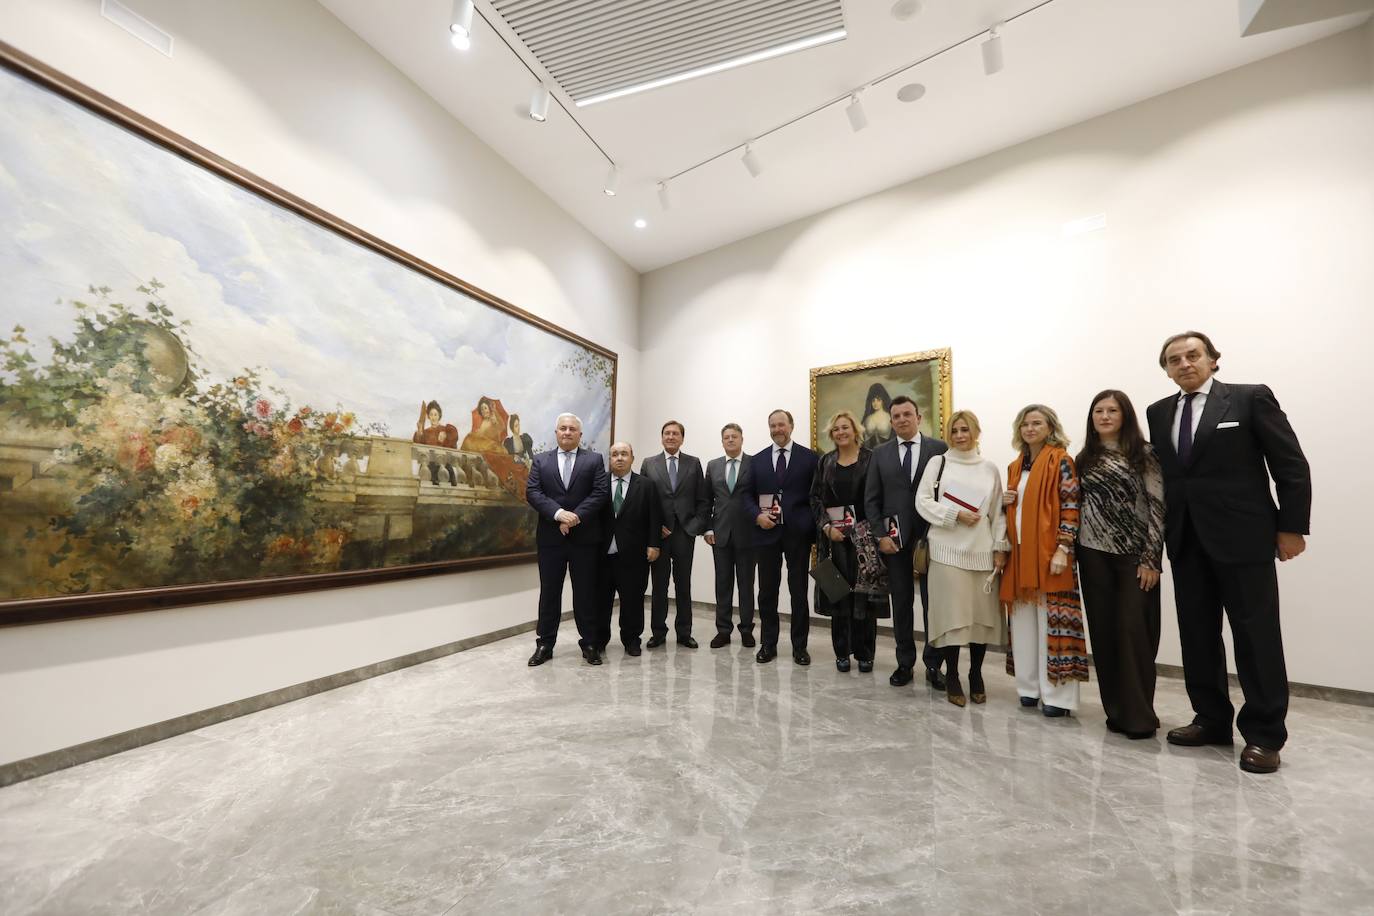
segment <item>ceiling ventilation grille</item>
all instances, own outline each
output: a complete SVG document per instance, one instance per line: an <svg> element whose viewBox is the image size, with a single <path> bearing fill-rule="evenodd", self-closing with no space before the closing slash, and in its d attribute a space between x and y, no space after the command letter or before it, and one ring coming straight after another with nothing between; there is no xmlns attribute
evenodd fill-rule
<svg viewBox="0 0 1374 916"><path fill-rule="evenodd" d="M842 0L489 0L491 5L571 99L580 104L621 90L671 78L843 30Z"/></svg>

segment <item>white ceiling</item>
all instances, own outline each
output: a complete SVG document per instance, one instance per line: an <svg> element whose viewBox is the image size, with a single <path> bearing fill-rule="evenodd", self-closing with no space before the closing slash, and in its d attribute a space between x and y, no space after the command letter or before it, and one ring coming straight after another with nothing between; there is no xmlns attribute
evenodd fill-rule
<svg viewBox="0 0 1374 916"><path fill-rule="evenodd" d="M622 170L619 195L611 199L601 192L607 162L562 109L552 105L547 123L532 122L526 114L535 79L479 16L470 51L458 52L447 42L452 0L319 0L323 5L630 264L644 272L1355 26L1370 18L1367 12L1241 39L1236 0L1054 0L1004 27L1005 70L986 78L976 40L865 92L869 128L853 133L840 103L753 144L765 170L752 179L733 151L671 183L672 209L663 213L655 195L655 181L744 142L882 75L1036 6L1042 0L924 0L922 13L903 23L888 15L892 0L844 0L845 41L580 109L555 87L554 93ZM477 6L537 70L541 68L484 0ZM919 102L901 103L896 89L915 80L929 90ZM632 226L638 216L649 222L643 231Z"/></svg>

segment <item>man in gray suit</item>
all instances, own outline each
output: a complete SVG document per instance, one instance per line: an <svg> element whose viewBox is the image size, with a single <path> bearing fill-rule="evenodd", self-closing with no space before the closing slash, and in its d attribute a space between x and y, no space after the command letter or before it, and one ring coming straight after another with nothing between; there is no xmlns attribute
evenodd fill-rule
<svg viewBox="0 0 1374 916"><path fill-rule="evenodd" d="M758 509L741 498L746 493L751 456L744 454L742 429L737 423L729 423L721 430L721 439L725 454L708 462L706 473L707 487L711 498L710 527L704 539L712 548L715 571L716 621L717 633L710 643L712 649L726 646L731 642L733 596L737 584L740 604L739 629L743 646L754 647L754 560L752 548L752 529Z"/></svg>
<svg viewBox="0 0 1374 916"><path fill-rule="evenodd" d="M691 573L695 541L708 527L710 500L700 460L680 452L686 429L677 420L669 420L661 428L662 453L645 459L640 473L657 487L662 505L662 549L659 558L652 565L651 636L644 647L653 649L663 645L667 634L667 592L670 575L674 588L676 612L675 628L678 644L686 648L697 649L698 644L692 636Z"/></svg>
<svg viewBox="0 0 1374 916"><path fill-rule="evenodd" d="M915 589L912 555L914 544L926 535L930 525L915 512L914 491L929 460L947 451L948 445L941 440L922 436L919 430L921 416L918 407L910 397L903 395L893 398L890 409L893 438L874 449L866 482L864 513L875 533L888 530L885 519L895 515L899 525L899 538L883 537L879 539L879 549L887 561L898 666L889 679L892 686L904 686L912 681L916 654L914 634L914 611ZM927 681L936 689L944 690L944 679L939 669L941 653L929 645L927 577L921 576L920 583L924 627L928 638L923 655Z"/></svg>

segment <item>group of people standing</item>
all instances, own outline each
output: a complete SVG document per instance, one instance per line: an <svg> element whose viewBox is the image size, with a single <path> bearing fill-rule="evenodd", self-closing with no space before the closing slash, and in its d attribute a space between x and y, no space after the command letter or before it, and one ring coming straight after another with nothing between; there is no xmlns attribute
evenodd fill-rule
<svg viewBox="0 0 1374 916"><path fill-rule="evenodd" d="M1290 560L1304 550L1311 499L1310 469L1287 419L1266 385L1225 385L1214 377L1220 354L1205 333L1190 331L1166 339L1158 362L1180 390L1148 407L1148 442L1126 393L1108 389L1092 398L1083 448L1076 454L1054 409L1030 404L1016 414L1011 443L1016 456L1005 471L980 454L980 420L968 409L953 412L940 439L920 434L921 409L909 396L890 399L891 438L872 448L866 425L844 410L824 429L835 448L821 456L791 440L795 421L786 409L769 414L770 447L745 455L742 428L731 422L720 431L723 454L706 463L682 452L685 427L673 419L661 426L662 453L646 458L637 474L628 442L611 446L609 475L599 455L580 448L581 422L567 413L557 420L558 448L534 457L526 497L539 515L540 611L532 667L550 659L557 636L565 572L572 579L574 616L585 661L598 666L610 641L614 600L620 600L619 635L627 655L640 656L646 594L652 585L649 650L667 642L668 584L675 588L677 644L693 650L691 573L696 537L705 537L715 560L716 628L712 649L730 644L736 628L745 647L754 647L756 576L760 664L775 660L780 636L779 597L785 568L790 598L790 646L795 664L809 665L811 552L845 587L815 588L815 610L829 617L837 670L873 671L878 620L890 617L897 649L891 685L905 686L916 676L915 595L920 592L926 642L919 656L926 682L959 707L987 702L982 667L987 647L1010 644L1006 662L1022 705L1054 718L1072 714L1089 671L1088 633L1108 728L1134 739L1153 737L1159 725L1153 706L1161 610L1158 584L1166 545L1171 559L1186 682L1195 721L1168 733L1171 744L1232 744L1233 720L1246 742L1239 765L1252 773L1276 771L1286 734L1287 691L1274 560ZM1230 619L1244 702L1238 719L1230 702L1221 625L1223 609Z"/></svg>

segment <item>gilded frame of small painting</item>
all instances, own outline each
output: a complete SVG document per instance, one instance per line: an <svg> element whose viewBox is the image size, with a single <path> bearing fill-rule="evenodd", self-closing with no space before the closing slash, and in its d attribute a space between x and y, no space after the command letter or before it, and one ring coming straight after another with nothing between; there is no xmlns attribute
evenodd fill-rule
<svg viewBox="0 0 1374 916"><path fill-rule="evenodd" d="M861 443L871 449L892 437L889 410L893 398L903 394L913 398L921 410L921 434L941 438L952 410L952 351L949 347L876 358L810 369L811 447L821 453L832 449L825 426L838 410L849 410L859 420Z"/></svg>

